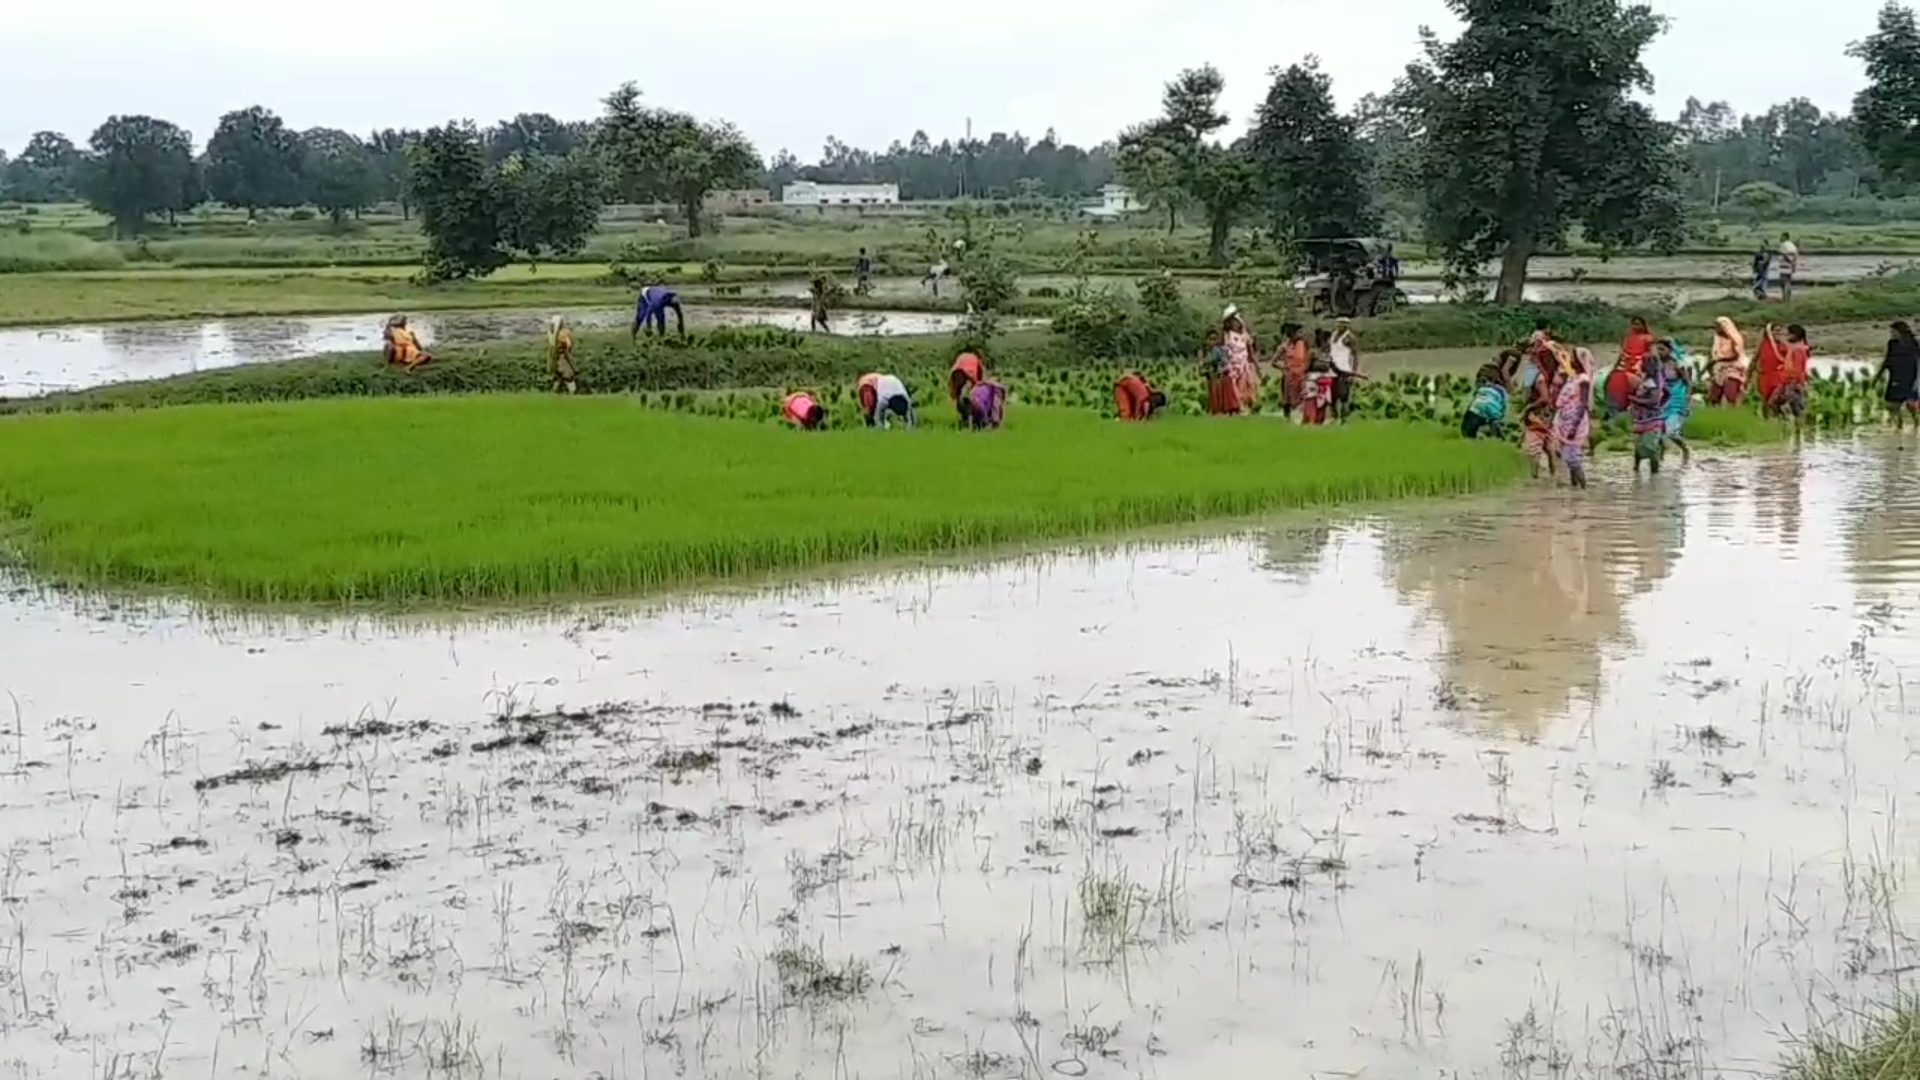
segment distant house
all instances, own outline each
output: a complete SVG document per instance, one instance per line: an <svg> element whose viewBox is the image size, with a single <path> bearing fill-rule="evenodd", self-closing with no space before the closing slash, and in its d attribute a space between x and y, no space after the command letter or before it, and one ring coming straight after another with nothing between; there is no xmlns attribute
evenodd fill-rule
<svg viewBox="0 0 1920 1080"><path fill-rule="evenodd" d="M786 206L805 207L825 207L895 205L900 202L899 186L895 184L823 184L810 181L792 181L781 190L781 203Z"/></svg>
<svg viewBox="0 0 1920 1080"><path fill-rule="evenodd" d="M705 210L709 213L735 213L772 204L772 193L766 189L738 189L716 191L708 194L704 203Z"/></svg>
<svg viewBox="0 0 1920 1080"><path fill-rule="evenodd" d="M1144 209L1129 188L1117 183L1111 183L1101 187L1099 203L1082 207L1082 215L1101 218L1115 218Z"/></svg>

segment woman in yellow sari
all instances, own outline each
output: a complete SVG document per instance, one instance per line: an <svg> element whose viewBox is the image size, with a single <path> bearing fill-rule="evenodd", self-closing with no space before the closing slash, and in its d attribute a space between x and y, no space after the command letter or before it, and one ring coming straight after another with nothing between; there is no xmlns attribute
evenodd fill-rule
<svg viewBox="0 0 1920 1080"><path fill-rule="evenodd" d="M548 357L552 391L557 392L563 389L570 394L577 393L577 373L573 360L573 339L568 321L564 315L553 315L549 321L548 334Z"/></svg>
<svg viewBox="0 0 1920 1080"><path fill-rule="evenodd" d="M410 370L430 361L431 357L421 346L417 337L411 330L406 315L394 315L389 320L384 334L385 342L385 356L388 363L398 365Z"/></svg>

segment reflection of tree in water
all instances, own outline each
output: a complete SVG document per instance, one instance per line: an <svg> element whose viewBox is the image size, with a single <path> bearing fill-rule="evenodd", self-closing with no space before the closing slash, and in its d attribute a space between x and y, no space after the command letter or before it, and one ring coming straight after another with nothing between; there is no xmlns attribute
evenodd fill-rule
<svg viewBox="0 0 1920 1080"><path fill-rule="evenodd" d="M1858 591L1860 603L1866 607L1893 601L1902 590L1920 580L1920 499L1915 496L1913 452L1888 441L1864 450L1851 464L1857 479L1842 524L1848 556L1848 570Z"/></svg>
<svg viewBox="0 0 1920 1080"><path fill-rule="evenodd" d="M1530 733L1544 720L1565 711L1577 696L1596 697L1601 684L1601 646L1626 639L1617 568L1629 563L1633 577L1650 583L1664 576L1679 548L1673 532L1659 532L1645 516L1623 521L1618 503L1551 497L1535 505L1466 522L1415 523L1395 530L1388 552L1396 589L1422 600L1447 633L1444 677L1466 698L1511 727Z"/></svg>
<svg viewBox="0 0 1920 1080"><path fill-rule="evenodd" d="M1334 533L1333 525L1321 523L1269 529L1261 534L1263 554L1262 566L1291 577L1305 577L1321 565Z"/></svg>

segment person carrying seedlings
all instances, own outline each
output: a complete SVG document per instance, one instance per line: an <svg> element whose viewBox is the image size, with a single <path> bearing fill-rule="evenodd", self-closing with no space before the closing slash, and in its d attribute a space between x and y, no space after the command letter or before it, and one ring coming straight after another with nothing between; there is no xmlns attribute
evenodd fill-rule
<svg viewBox="0 0 1920 1080"><path fill-rule="evenodd" d="M577 373L573 359L573 339L567 318L563 315L554 315L549 319L548 334L548 363L552 390L559 393L563 388L567 394L577 393Z"/></svg>
<svg viewBox="0 0 1920 1080"><path fill-rule="evenodd" d="M1749 360L1743 335L1730 317L1716 317L1708 373L1708 385L1707 401L1709 405L1734 405L1739 403L1744 393Z"/></svg>
<svg viewBox="0 0 1920 1080"><path fill-rule="evenodd" d="M1633 459L1636 476L1644 462L1652 475L1658 475L1663 460L1666 436L1665 415L1667 388L1658 372L1647 371L1628 399L1628 417L1634 439Z"/></svg>
<svg viewBox="0 0 1920 1080"><path fill-rule="evenodd" d="M1464 438L1473 439L1485 433L1495 438L1501 437L1508 406L1508 393L1506 381L1501 367L1497 362L1483 365L1476 374L1476 388L1462 419L1461 431Z"/></svg>
<svg viewBox="0 0 1920 1080"><path fill-rule="evenodd" d="M1155 389L1137 372L1129 372L1116 382L1114 391L1119 419L1125 421L1143 421L1166 406L1166 396Z"/></svg>
<svg viewBox="0 0 1920 1080"><path fill-rule="evenodd" d="M1885 378L1884 399L1888 413L1898 433L1904 430L1910 420L1920 427L1920 344L1909 324L1903 320L1891 324L1891 336L1876 376Z"/></svg>
<svg viewBox="0 0 1920 1080"><path fill-rule="evenodd" d="M430 361L431 357L420 344L417 336L410 328L407 315L397 314L390 318L383 334L385 358L389 364L398 365L410 371Z"/></svg>
<svg viewBox="0 0 1920 1080"><path fill-rule="evenodd" d="M1683 348L1674 339L1669 339L1657 347L1656 354L1665 394L1663 401L1663 417L1664 442L1680 450L1683 467L1690 462L1690 449L1682 433L1691 407L1692 388Z"/></svg>
<svg viewBox="0 0 1920 1080"><path fill-rule="evenodd" d="M1561 461L1567 466L1570 485L1580 489L1586 488L1585 458L1591 435L1591 411L1593 396L1592 377L1595 361L1591 352L1583 347L1573 350L1572 365L1562 368L1563 374L1556 396L1554 418L1554 437Z"/></svg>
<svg viewBox="0 0 1920 1080"><path fill-rule="evenodd" d="M898 417L907 429L915 427L915 417L909 393L903 382L892 374L870 373L861 377L856 386L856 395L867 427L891 428L892 417Z"/></svg>
<svg viewBox="0 0 1920 1080"><path fill-rule="evenodd" d="M676 324L676 332L681 336L685 335L684 313L676 292L663 283L655 283L642 289L636 301L635 315L630 336L634 339L643 328L664 336L666 332L666 315L669 310L673 312Z"/></svg>
<svg viewBox="0 0 1920 1080"><path fill-rule="evenodd" d="M975 430L997 429L1002 426L1007 392L1001 384L988 380L972 382L960 400L959 409L963 427Z"/></svg>
<svg viewBox="0 0 1920 1080"><path fill-rule="evenodd" d="M972 351L960 353L950 370L949 379L950 397L957 407L966 396L970 387L985 380L985 371L981 358Z"/></svg>
<svg viewBox="0 0 1920 1080"><path fill-rule="evenodd" d="M803 430L814 431L823 427L826 419L826 411L811 394L805 391L797 391L785 397L781 408L783 420L793 424Z"/></svg>

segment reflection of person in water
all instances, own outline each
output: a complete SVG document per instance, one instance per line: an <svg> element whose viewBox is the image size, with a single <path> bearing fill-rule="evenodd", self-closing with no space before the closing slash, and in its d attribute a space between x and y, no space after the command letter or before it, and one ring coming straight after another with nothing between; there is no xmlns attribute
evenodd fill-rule
<svg viewBox="0 0 1920 1080"><path fill-rule="evenodd" d="M1535 729L1546 719L1564 713L1577 697L1596 698L1602 685L1600 654L1603 645L1627 638L1615 573L1625 529L1614 523L1620 507L1576 504L1494 511L1476 521L1473 536L1462 536L1459 524L1416 526L1392 538L1395 586L1404 594L1420 597L1447 635L1445 678L1492 716L1518 729Z"/></svg>
<svg viewBox="0 0 1920 1080"><path fill-rule="evenodd" d="M1797 455L1769 454L1760 456L1755 466L1754 491L1756 523L1768 534L1768 541L1789 548L1799 545L1801 523L1803 464Z"/></svg>

